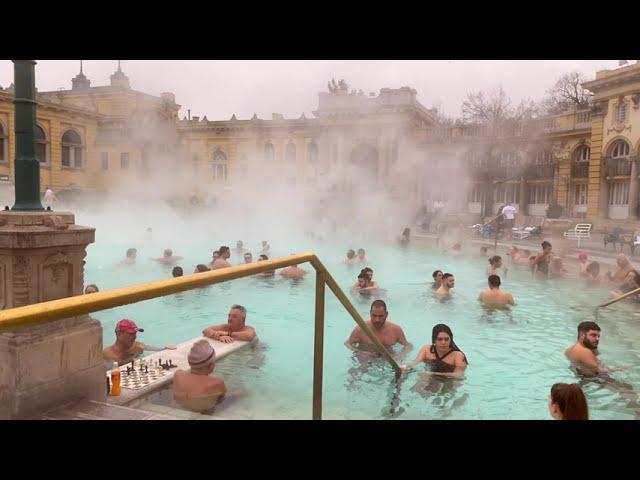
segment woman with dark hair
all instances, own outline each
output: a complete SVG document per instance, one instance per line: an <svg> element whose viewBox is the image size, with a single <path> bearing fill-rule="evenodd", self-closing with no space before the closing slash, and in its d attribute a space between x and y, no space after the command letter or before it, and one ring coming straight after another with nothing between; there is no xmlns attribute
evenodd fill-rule
<svg viewBox="0 0 640 480"><path fill-rule="evenodd" d="M465 355L454 342L451 329L446 324L439 324L433 327L432 334L432 343L421 348L415 360L411 363L407 365L402 365L402 370L408 370L423 362L428 365L432 374L437 375L456 378L461 378L465 369L467 368L468 362Z"/></svg>
<svg viewBox="0 0 640 480"><path fill-rule="evenodd" d="M435 290L439 289L442 284L443 274L442 270L437 270L433 272L432 276L434 281L433 282L431 286L431 288Z"/></svg>
<svg viewBox="0 0 640 480"><path fill-rule="evenodd" d="M586 398L582 390L578 384L555 383L551 388L549 406L549 411L552 417L557 420L588 420L589 418Z"/></svg>
<svg viewBox="0 0 640 480"><path fill-rule="evenodd" d="M600 270L600 265L597 261L593 261L586 267L584 276L581 275L585 280L587 284L592 285L598 285L602 284L605 280L604 276Z"/></svg>
<svg viewBox="0 0 640 480"><path fill-rule="evenodd" d="M498 269L502 268L503 271L501 276L506 277L508 269L503 264L501 256L495 255L488 259L490 266L487 270L487 277L494 275L499 275Z"/></svg>

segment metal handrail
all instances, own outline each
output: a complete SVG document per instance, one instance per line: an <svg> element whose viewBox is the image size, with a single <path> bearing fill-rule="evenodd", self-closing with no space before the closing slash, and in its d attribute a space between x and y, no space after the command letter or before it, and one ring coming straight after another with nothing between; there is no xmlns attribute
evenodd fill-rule
<svg viewBox="0 0 640 480"><path fill-rule="evenodd" d="M606 307L612 304L631 296L635 295L640 294L640 288L637 288L611 300L599 305L595 308L601 308Z"/></svg>
<svg viewBox="0 0 640 480"><path fill-rule="evenodd" d="M313 413L312 419L320 419L322 408L322 382L324 319L324 288L326 284L353 319L369 338L380 353L392 366L398 379L401 373L400 368L389 352L371 330L345 294L315 254L308 252L242 265L229 267L207 272L197 273L175 278L142 283L137 285L84 295L65 298L0 311L0 332L10 327L20 327L77 316L164 296L257 274L266 271L309 262L316 271L316 295L314 341Z"/></svg>

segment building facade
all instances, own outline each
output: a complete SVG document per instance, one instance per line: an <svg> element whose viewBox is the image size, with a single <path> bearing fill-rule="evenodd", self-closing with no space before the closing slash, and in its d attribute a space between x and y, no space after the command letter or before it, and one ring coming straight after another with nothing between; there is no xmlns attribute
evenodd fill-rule
<svg viewBox="0 0 640 480"><path fill-rule="evenodd" d="M559 206L567 217L603 220L638 220L638 153L640 149L640 61L626 67L596 72L596 78L582 85L594 94L590 108L542 118L495 133L482 126L439 126L435 113L419 103L413 88L382 89L376 94L350 91L345 82L329 84L329 91L320 93L314 118L287 119L275 112L269 120L256 118L209 121L206 117L178 118L179 106L171 92L156 97L132 89L129 80L119 67L108 86L93 87L81 71L72 81L72 89L38 93L37 128L42 190L50 185L56 192L75 189L104 190L128 182L152 182L155 171L186 175L192 188L185 194L222 199L231 192L254 184L284 186L302 191L321 188L332 194L373 189L386 192L390 201L402 202L416 209L442 201L449 211L490 217L503 203L514 202L525 215L544 215L550 205ZM0 89L0 188L13 184L15 149L13 118L13 91Z"/></svg>

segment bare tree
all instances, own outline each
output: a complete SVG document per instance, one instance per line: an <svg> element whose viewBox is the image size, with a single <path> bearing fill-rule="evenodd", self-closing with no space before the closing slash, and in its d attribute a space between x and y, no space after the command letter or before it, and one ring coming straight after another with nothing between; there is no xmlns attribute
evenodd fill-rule
<svg viewBox="0 0 640 480"><path fill-rule="evenodd" d="M506 128L515 126L522 121L532 118L537 114L538 108L536 104L532 101L527 99L520 102L516 107L512 106L511 100L501 86L496 89L488 93L483 91L467 94L467 98L462 105L463 118L465 122L487 126L491 135L497 135Z"/></svg>
<svg viewBox="0 0 640 480"><path fill-rule="evenodd" d="M469 93L462 105L463 120L467 123L483 126L490 141L484 143L483 149L487 163L486 172L488 176L480 185L483 190L481 211L484 218L493 216L494 192L496 185L514 179L513 175L508 178L494 172L503 172L507 166L498 164L498 157L509 148L513 148L513 136L519 137L518 143L526 142L525 130L520 128L526 121L538 116L539 105L528 99L521 101L517 106L513 106L512 102L501 86L491 92L485 92ZM526 158L518 167L522 175L526 166Z"/></svg>
<svg viewBox="0 0 640 480"><path fill-rule="evenodd" d="M583 74L577 70L563 75L558 79L553 87L547 91L547 95L543 101L543 105L547 114L556 114L561 113L574 106L578 108L587 107L589 103L590 96L586 90L582 88L582 83L586 80Z"/></svg>

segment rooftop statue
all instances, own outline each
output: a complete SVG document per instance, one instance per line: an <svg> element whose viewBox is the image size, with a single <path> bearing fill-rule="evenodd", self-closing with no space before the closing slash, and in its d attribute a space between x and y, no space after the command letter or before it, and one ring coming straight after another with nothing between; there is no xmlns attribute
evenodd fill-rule
<svg viewBox="0 0 640 480"><path fill-rule="evenodd" d="M335 79L333 79L327 84L328 88L331 93L335 93L339 91L343 91L347 93L349 85L343 80L345 79L341 79L336 83Z"/></svg>

